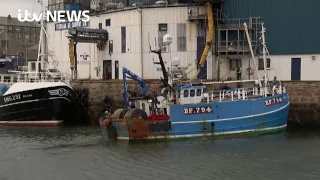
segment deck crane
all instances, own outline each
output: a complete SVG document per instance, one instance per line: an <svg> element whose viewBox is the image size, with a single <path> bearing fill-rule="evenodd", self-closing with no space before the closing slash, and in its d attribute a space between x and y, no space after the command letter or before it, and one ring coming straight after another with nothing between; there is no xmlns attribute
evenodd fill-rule
<svg viewBox="0 0 320 180"><path fill-rule="evenodd" d="M160 114L161 112L161 110L155 105L160 103L158 100L156 95L154 94L149 94L148 92L148 88L144 80L137 75L132 72L128 69L124 67L123 68L123 82L124 90L125 108L128 109L131 107L131 106L129 98L129 94L128 91L126 78L128 78L137 81L137 82L140 86L139 93L140 96L136 98L138 99L142 99L141 98L150 100L151 98L152 102L152 108L151 106L152 111L152 115Z"/></svg>
<svg viewBox="0 0 320 180"><path fill-rule="evenodd" d="M144 80L132 72L128 69L124 67L123 68L123 78L124 94L125 104L125 108L129 108L130 106L129 99L129 95L128 91L126 78L128 78L136 81L140 86L139 92L140 96L144 97L147 96L148 92L148 89Z"/></svg>

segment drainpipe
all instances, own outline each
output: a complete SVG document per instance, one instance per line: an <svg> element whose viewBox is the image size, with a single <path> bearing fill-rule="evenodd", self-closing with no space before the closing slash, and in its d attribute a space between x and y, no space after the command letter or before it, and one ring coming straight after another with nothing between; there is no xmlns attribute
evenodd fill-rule
<svg viewBox="0 0 320 180"><path fill-rule="evenodd" d="M100 64L101 63L99 62L104 60L100 59L101 54L100 54L101 52L98 47L96 44L97 56L97 67L98 77L101 79L105 78L101 76L101 70L102 70L103 73L103 69L102 69L101 68ZM100 15L99 17L99 21L98 25L100 30L102 29L102 23L100 23L101 19L100 21ZM103 65L102 67L103 68Z"/></svg>
<svg viewBox="0 0 320 180"><path fill-rule="evenodd" d="M89 79L91 79L91 61L92 63L91 58L92 60L91 55L91 44L89 44L89 54L90 58L89 71Z"/></svg>
<svg viewBox="0 0 320 180"><path fill-rule="evenodd" d="M142 19L143 21L142 16L143 18L142 13L142 9L143 8L139 7L137 9L140 13L140 30L141 36L140 34L141 49L141 59L140 57L141 61L141 77L144 78L143 63L143 24L141 23L143 23Z"/></svg>

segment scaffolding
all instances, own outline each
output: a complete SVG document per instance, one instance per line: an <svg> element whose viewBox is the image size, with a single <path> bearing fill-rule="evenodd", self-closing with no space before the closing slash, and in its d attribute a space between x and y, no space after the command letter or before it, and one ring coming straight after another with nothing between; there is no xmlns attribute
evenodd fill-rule
<svg viewBox="0 0 320 180"><path fill-rule="evenodd" d="M248 24L248 28L250 36L252 40L252 46L255 54L261 54L260 49L260 45L259 41L261 29L261 17L251 17L243 19L229 19L223 15L223 18L216 21L217 25L216 24L217 29L216 48L216 55L221 57L222 56L228 56L226 57L235 56L246 56L250 55L250 50L248 42L246 38L245 31L243 25L244 21Z"/></svg>

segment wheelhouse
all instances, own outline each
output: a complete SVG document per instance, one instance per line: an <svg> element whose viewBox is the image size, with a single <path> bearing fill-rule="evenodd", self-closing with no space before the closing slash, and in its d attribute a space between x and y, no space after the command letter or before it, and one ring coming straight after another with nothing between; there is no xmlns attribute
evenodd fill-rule
<svg viewBox="0 0 320 180"><path fill-rule="evenodd" d="M188 85L181 86L177 86L175 87L176 91L176 99L178 99L179 103L182 104L192 104L201 103L201 101L203 97L204 90L206 87L207 86L200 84L201 85L197 85L187 84Z"/></svg>

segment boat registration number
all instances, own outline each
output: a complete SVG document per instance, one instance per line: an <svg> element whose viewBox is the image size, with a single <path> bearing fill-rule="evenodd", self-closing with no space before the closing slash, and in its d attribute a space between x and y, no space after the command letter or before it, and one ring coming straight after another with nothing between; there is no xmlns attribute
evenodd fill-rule
<svg viewBox="0 0 320 180"><path fill-rule="evenodd" d="M198 107L184 108L184 114L201 114L208 113L212 113L212 110L210 106L206 106L208 107Z"/></svg>
<svg viewBox="0 0 320 180"><path fill-rule="evenodd" d="M15 94L17 95L13 95L5 97L4 98L4 102L8 102L16 100L19 100L20 98L20 94Z"/></svg>
<svg viewBox="0 0 320 180"><path fill-rule="evenodd" d="M268 106L276 104L282 103L282 97L277 97L279 98L274 98L267 100L265 100L265 105Z"/></svg>

